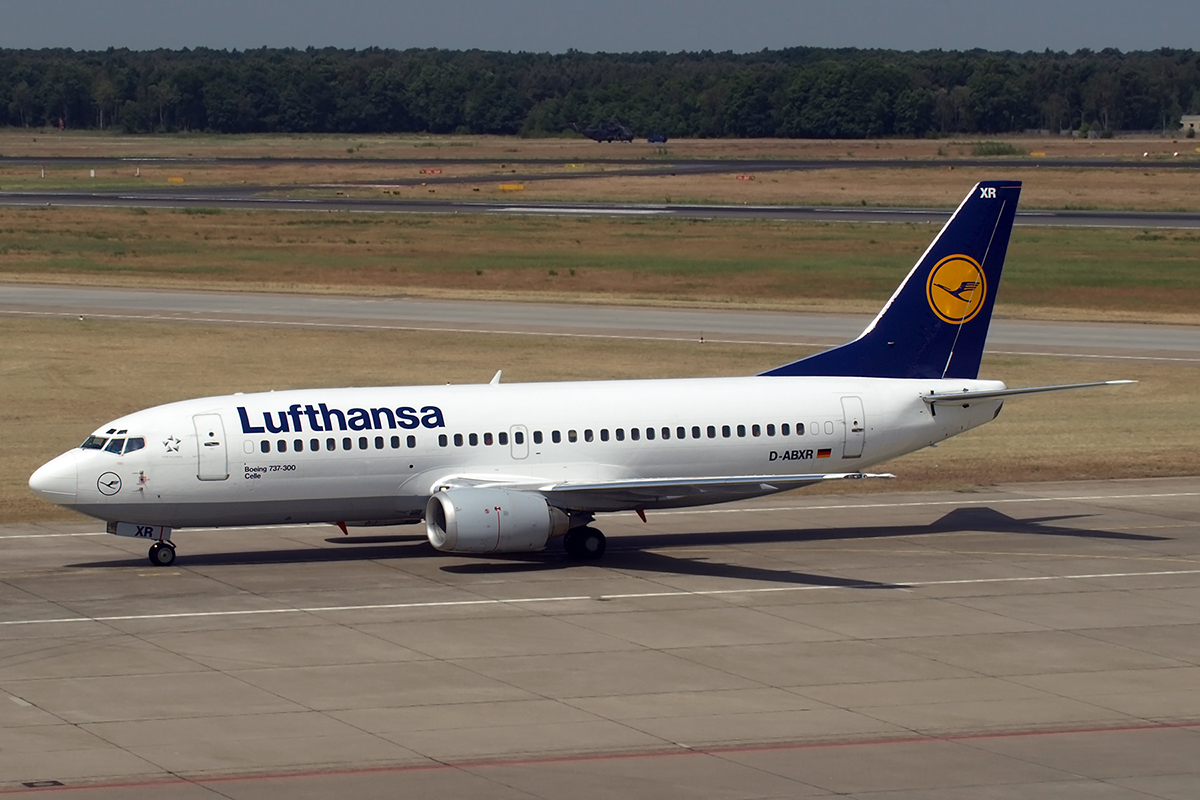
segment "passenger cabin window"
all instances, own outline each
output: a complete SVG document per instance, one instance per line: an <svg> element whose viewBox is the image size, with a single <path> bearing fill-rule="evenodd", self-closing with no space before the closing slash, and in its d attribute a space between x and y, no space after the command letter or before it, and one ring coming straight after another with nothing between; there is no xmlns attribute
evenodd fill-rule
<svg viewBox="0 0 1200 800"><path fill-rule="evenodd" d="M746 425L738 425L736 429L737 431L737 436L740 438L744 438L746 435Z"/></svg>
<svg viewBox="0 0 1200 800"><path fill-rule="evenodd" d="M755 424L751 426L751 432L752 436L757 437L761 436L761 428L759 424Z"/></svg>
<svg viewBox="0 0 1200 800"><path fill-rule="evenodd" d="M698 426L692 426L692 438L697 439L701 438L701 428Z"/></svg>
<svg viewBox="0 0 1200 800"><path fill-rule="evenodd" d="M687 429L681 426L676 428L676 437L679 439L685 439L687 435Z"/></svg>
<svg viewBox="0 0 1200 800"><path fill-rule="evenodd" d="M711 439L716 438L716 427L711 425L706 428L707 437Z"/></svg>
<svg viewBox="0 0 1200 800"><path fill-rule="evenodd" d="M638 441L640 438L640 429L636 428L630 428L630 439L633 441Z"/></svg>
<svg viewBox="0 0 1200 800"><path fill-rule="evenodd" d="M277 452L282 453L287 452L287 444L286 440L277 440L276 444L276 448Z"/></svg>
<svg viewBox="0 0 1200 800"><path fill-rule="evenodd" d="M654 440L655 436L655 429L648 427L645 432L646 432L646 440Z"/></svg>
<svg viewBox="0 0 1200 800"><path fill-rule="evenodd" d="M805 435L805 425L802 423L797 423L796 428L797 435Z"/></svg>
<svg viewBox="0 0 1200 800"><path fill-rule="evenodd" d="M332 451L336 450L336 440L332 438L328 438L326 441L326 451Z"/></svg>
<svg viewBox="0 0 1200 800"><path fill-rule="evenodd" d="M392 449L399 449L401 445L400 438L399 436L392 436L390 439L390 445Z"/></svg>
<svg viewBox="0 0 1200 800"><path fill-rule="evenodd" d="M668 427L663 427L661 430L661 438L664 440L669 440L671 437L671 429Z"/></svg>
<svg viewBox="0 0 1200 800"><path fill-rule="evenodd" d="M615 437L616 441L625 441L625 432L623 428L616 428L615 431Z"/></svg>
<svg viewBox="0 0 1200 800"><path fill-rule="evenodd" d="M478 434L474 433L468 434L468 442L470 446L478 446L479 442Z"/></svg>
<svg viewBox="0 0 1200 800"><path fill-rule="evenodd" d="M731 435L731 430L729 425L723 425L722 428L722 436L725 438L729 438Z"/></svg>
<svg viewBox="0 0 1200 800"><path fill-rule="evenodd" d="M260 442L260 451L263 453L270 453L270 444L268 440L264 440Z"/></svg>
<svg viewBox="0 0 1200 800"><path fill-rule="evenodd" d="M385 445L384 437L380 436L376 436L374 440L375 449L384 449Z"/></svg>
<svg viewBox="0 0 1200 800"><path fill-rule="evenodd" d="M350 438L347 437L342 439L342 448L344 451L348 451L352 449L353 443Z"/></svg>
<svg viewBox="0 0 1200 800"><path fill-rule="evenodd" d="M578 434L573 428L568 431L568 441L574 443L578 441Z"/></svg>
<svg viewBox="0 0 1200 800"><path fill-rule="evenodd" d="M590 429L585 429L584 434L584 442L592 442L594 439L593 431Z"/></svg>
<svg viewBox="0 0 1200 800"><path fill-rule="evenodd" d="M463 446L464 442L464 438L462 434L454 434L453 438L454 440L454 444L457 448Z"/></svg>
<svg viewBox="0 0 1200 800"><path fill-rule="evenodd" d="M365 437L361 437L358 439L358 443L359 449L363 450L368 449L368 439Z"/></svg>
<svg viewBox="0 0 1200 800"><path fill-rule="evenodd" d="M600 429L600 439L603 443L609 441L610 434L608 429Z"/></svg>
<svg viewBox="0 0 1200 800"><path fill-rule="evenodd" d="M485 446L490 446L494 444L494 438L492 433L486 432L483 436L483 442Z"/></svg>
<svg viewBox="0 0 1200 800"><path fill-rule="evenodd" d="M780 425L780 432L782 436L786 436L790 435L790 428L789 424L785 423Z"/></svg>
<svg viewBox="0 0 1200 800"><path fill-rule="evenodd" d="M416 441L416 437L410 434L407 438L406 443L408 448L416 448L417 443Z"/></svg>
<svg viewBox="0 0 1200 800"><path fill-rule="evenodd" d="M125 440L123 439L112 439L106 447L104 448L106 452L121 454Z"/></svg>
<svg viewBox="0 0 1200 800"><path fill-rule="evenodd" d="M515 431L513 434L514 444L519 445L524 444L524 433L521 431Z"/></svg>
<svg viewBox="0 0 1200 800"><path fill-rule="evenodd" d="M440 434L438 438L438 442L440 447L448 447L448 438L446 434Z"/></svg>
<svg viewBox="0 0 1200 800"><path fill-rule="evenodd" d="M534 431L532 436L534 444L538 444L539 445L543 443L543 433L539 430ZM502 439L501 444L505 443ZM502 438L505 434L501 434Z"/></svg>
<svg viewBox="0 0 1200 800"><path fill-rule="evenodd" d="M498 443L503 446L508 444L508 432L500 432L498 435ZM540 432L535 432L535 440L539 443L541 443L541 436Z"/></svg>
<svg viewBox="0 0 1200 800"><path fill-rule="evenodd" d="M775 436L776 431L774 424L768 424L766 427L766 434L771 437Z"/></svg>
<svg viewBox="0 0 1200 800"><path fill-rule="evenodd" d="M304 448L303 440L299 439L295 439L293 443L293 448L295 452L303 452Z"/></svg>
<svg viewBox="0 0 1200 800"><path fill-rule="evenodd" d="M555 430L556 431L552 431L551 438L553 443L561 443L561 435L559 431Z"/></svg>
<svg viewBox="0 0 1200 800"><path fill-rule="evenodd" d="M141 437L134 437L127 440L124 452L126 454L145 448L145 439Z"/></svg>
<svg viewBox="0 0 1200 800"><path fill-rule="evenodd" d="M311 452L320 452L320 440L315 438L310 440L309 444Z"/></svg>

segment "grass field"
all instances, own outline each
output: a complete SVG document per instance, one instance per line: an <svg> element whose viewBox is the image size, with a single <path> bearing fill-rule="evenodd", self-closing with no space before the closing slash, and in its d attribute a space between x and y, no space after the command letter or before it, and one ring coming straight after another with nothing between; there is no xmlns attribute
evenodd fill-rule
<svg viewBox="0 0 1200 800"><path fill-rule="evenodd" d="M551 380L748 375L799 356L797 348L474 335L389 332L366 333L295 330L265 332L243 327L0 318L0 335L5 343L0 369L0 522L73 517L28 492L27 476L41 463L80 442L104 421L141 408L190 397L246 391L328 386L415 384L432 382L484 383L500 368L506 382ZM1003 379L1015 386L1120 378L1139 379L1138 385L1010 400L996 423L887 465L900 479L880 485L855 484L853 490L972 489L999 482L1193 474L1200 472L1200 429L1193 388L1200 383L1200 368L1051 358L987 357L982 376Z"/></svg>
<svg viewBox="0 0 1200 800"><path fill-rule="evenodd" d="M382 294L536 297L574 301L588 299L872 311L885 300L936 230L925 224L858 225L759 221L696 221L667 218L577 218L465 215L411 215L46 208L0 210L0 280L76 282L115 285L254 289ZM1196 321L1200 307L1199 235L1186 231L1018 228L1014 232L997 314L1028 317Z"/></svg>
<svg viewBox="0 0 1200 800"><path fill-rule="evenodd" d="M423 135L233 135L209 134L125 135L103 132L0 128L0 155L27 157L50 156L172 158L253 158L267 156L298 158L333 158L348 161L384 158L446 160L465 159L503 161L514 158L559 160L658 159L944 159L949 162L970 157L983 137L951 137L942 139L822 140L784 139L676 139L661 147L641 141L627 144L601 144L569 133L557 138L529 139L494 136ZM1004 136L1003 142L1033 158L1087 158L1158 159L1196 157L1196 140L1150 135L1106 140L1086 140L1057 136Z"/></svg>

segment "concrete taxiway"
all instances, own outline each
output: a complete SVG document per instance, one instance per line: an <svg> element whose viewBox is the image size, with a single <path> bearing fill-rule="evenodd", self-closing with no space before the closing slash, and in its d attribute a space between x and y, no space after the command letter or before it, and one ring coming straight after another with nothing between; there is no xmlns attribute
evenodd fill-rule
<svg viewBox="0 0 1200 800"><path fill-rule="evenodd" d="M505 798L673 797L1052 798L1195 797L1200 785L1200 478L1014 485L968 494L782 496L723 507L604 519L611 549L602 563L572 563L556 548L531 556L469 559L435 554L414 527L341 533L327 526L180 532L174 567L151 568L142 542L100 534L101 523L7 525L0 538L0 793L69 791L71 797L246 798L443 796Z"/></svg>
<svg viewBox="0 0 1200 800"><path fill-rule="evenodd" d="M518 302L344 297L255 293L152 290L6 284L0 297L0 316L33 317L76 317L105 320L252 325L278 327L492 333L651 340L781 344L826 348L855 338L870 321L871 315L716 310ZM1200 327L1140 324L995 320L990 330L988 352L998 354L1047 355L1194 363L1200 361Z"/></svg>

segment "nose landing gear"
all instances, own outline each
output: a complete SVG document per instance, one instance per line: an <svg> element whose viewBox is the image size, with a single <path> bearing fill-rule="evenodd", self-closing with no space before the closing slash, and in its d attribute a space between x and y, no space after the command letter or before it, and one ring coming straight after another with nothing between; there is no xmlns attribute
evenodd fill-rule
<svg viewBox="0 0 1200 800"><path fill-rule="evenodd" d="M176 558L175 547L171 542L165 540L156 542L150 547L148 555L151 564L164 567L172 565Z"/></svg>

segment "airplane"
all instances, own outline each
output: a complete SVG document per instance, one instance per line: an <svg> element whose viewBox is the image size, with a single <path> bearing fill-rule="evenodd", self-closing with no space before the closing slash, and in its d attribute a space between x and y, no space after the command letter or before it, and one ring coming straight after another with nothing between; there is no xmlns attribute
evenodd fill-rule
<svg viewBox="0 0 1200 800"><path fill-rule="evenodd" d="M619 122L614 122L582 129L574 122L568 124L573 130L597 142L606 142L610 143L615 140L621 142L631 142L635 139L631 128Z"/></svg>
<svg viewBox="0 0 1200 800"><path fill-rule="evenodd" d="M148 540L150 563L166 567L176 560L175 529L313 523L353 526L421 524L432 547L453 554L535 553L557 538L573 559L601 558L607 539L591 524L598 514L698 506L760 496L830 481L893 477L865 471L868 467L932 445L993 420L1009 396L1123 383L1119 381L1009 389L1002 381L977 378L1020 190L1019 181L987 181L973 188L861 336L848 343L754 375L741 377L502 384L500 371L488 384L292 390L186 400L139 411L103 424L77 447L46 463L29 478L30 489L47 500L107 522L108 533Z"/></svg>

